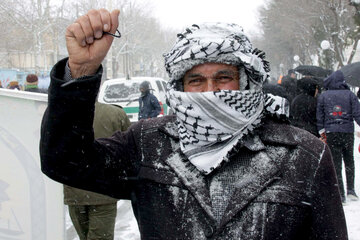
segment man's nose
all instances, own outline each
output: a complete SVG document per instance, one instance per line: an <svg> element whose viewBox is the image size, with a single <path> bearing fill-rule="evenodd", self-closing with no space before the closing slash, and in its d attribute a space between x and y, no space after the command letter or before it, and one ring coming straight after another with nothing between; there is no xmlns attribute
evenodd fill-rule
<svg viewBox="0 0 360 240"><path fill-rule="evenodd" d="M203 92L218 91L220 90L217 85L216 81L212 79L207 79L205 86L203 90Z"/></svg>

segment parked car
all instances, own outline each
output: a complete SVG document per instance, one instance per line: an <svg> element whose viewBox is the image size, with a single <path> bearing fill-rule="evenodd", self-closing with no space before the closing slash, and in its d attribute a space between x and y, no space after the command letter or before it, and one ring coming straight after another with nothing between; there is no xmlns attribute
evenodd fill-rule
<svg viewBox="0 0 360 240"><path fill-rule="evenodd" d="M160 78L146 77L134 77L130 79L121 78L108 80L103 83L101 87L99 92L98 101L103 103L110 104L118 105L122 107L128 116L131 122L134 122L138 120L139 104L138 100L140 96L140 92L139 87L140 83L146 80L150 83L151 88L151 92L156 96L159 101L162 110L159 116L167 115L169 110L166 101L165 90L166 92L166 81Z"/></svg>

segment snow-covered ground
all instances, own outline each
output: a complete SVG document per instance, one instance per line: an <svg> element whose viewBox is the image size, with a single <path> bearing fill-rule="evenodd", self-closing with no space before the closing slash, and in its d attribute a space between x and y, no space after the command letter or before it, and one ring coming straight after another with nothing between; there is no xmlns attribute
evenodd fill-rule
<svg viewBox="0 0 360 240"><path fill-rule="evenodd" d="M117 204L117 210L118 208L115 229L115 240L140 240L140 236L135 218L133 214L130 201L126 200L120 200ZM66 240L79 240L68 213L66 213ZM67 212L67 207L66 210Z"/></svg>
<svg viewBox="0 0 360 240"><path fill-rule="evenodd" d="M137 228L137 224L135 219L132 213L130 202L122 200L118 202L118 211L116 223L115 236L115 240L139 240L140 238ZM348 228L349 240L360 240L360 201L348 201L344 207L346 218ZM360 141L360 137L355 137L354 150L355 172L355 184L356 192L360 197L360 154L358 148ZM68 214L66 214L66 240L78 240L78 238L70 220ZM345 182L345 175L343 178Z"/></svg>
<svg viewBox="0 0 360 240"><path fill-rule="evenodd" d="M360 240L360 201L347 201L346 205L344 207L346 218L348 228L349 240ZM355 190L359 197L360 191L360 155L358 145L359 147L360 142L360 138L355 136L354 150L355 172ZM346 179L343 171L343 179ZM356 128L358 132L359 130L358 126L357 125Z"/></svg>
<svg viewBox="0 0 360 240"><path fill-rule="evenodd" d="M344 207L347 223L349 238L349 240L360 240L360 201L358 201L354 202L354 201L350 202L348 201L346 205ZM356 157L358 158L355 158L357 164L356 165L357 169L356 176L358 178L360 178L359 173L360 161L360 157ZM360 190L359 186L360 182L359 180L356 180L357 187L356 185L357 194L359 194Z"/></svg>

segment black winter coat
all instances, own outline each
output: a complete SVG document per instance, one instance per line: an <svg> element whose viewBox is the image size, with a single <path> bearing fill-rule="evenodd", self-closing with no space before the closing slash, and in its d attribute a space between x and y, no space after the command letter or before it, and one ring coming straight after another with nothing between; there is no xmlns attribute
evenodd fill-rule
<svg viewBox="0 0 360 240"><path fill-rule="evenodd" d="M315 79L307 78L302 79L298 80L297 87L300 94L296 96L293 100L291 104L290 111L291 124L295 126L303 129L308 131L318 137L320 137L317 128L317 120L316 116L317 110L317 98L314 96L317 88L318 88L318 84Z"/></svg>
<svg viewBox="0 0 360 240"><path fill-rule="evenodd" d="M350 133L354 132L354 119L358 125L360 122L360 107L359 100L353 92L349 90L349 86L345 82L344 76L342 72L338 70L330 75L329 77L324 80L324 88L328 89L320 95L318 99L317 106L317 127L319 131L323 129L327 132L345 132Z"/></svg>
<svg viewBox="0 0 360 240"><path fill-rule="evenodd" d="M285 88L281 85L276 83L274 84L268 83L264 83L263 86L263 92L265 93L269 93L273 95L282 97L288 100L289 102L290 98ZM291 104L291 102L288 103Z"/></svg>
<svg viewBox="0 0 360 240"><path fill-rule="evenodd" d="M281 84L282 87L284 87L287 93L289 98L288 99L290 104L297 94L297 84L296 79L290 77L290 76L287 75L283 77Z"/></svg>
<svg viewBox="0 0 360 240"><path fill-rule="evenodd" d="M317 99L314 97L310 96L306 94L301 94L297 96L296 96L291 105L290 112L291 120L291 124L295 126L303 129L306 130L314 135L318 137L320 137L320 136L317 130L316 107L317 109Z"/></svg>
<svg viewBox="0 0 360 240"><path fill-rule="evenodd" d="M140 97L139 100L139 109L138 120L152 118L156 117L160 114L161 110L161 107L157 98L152 94L148 91L147 91L145 95Z"/></svg>
<svg viewBox="0 0 360 240"><path fill-rule="evenodd" d="M72 186L102 193L118 198L131 198L135 215L137 219L142 239L244 239L248 240L263 239L273 240L278 239L348 239L345 220L330 152L327 146L307 132L285 124L268 121L240 147L238 152L232 156L229 163L207 176L201 175L180 151L178 135L174 115L139 122L132 125L126 133L117 132L111 138L95 140L91 129L93 109L101 74L78 81L61 88L64 64L60 62L53 68L48 107L43 119L40 148L41 152L42 171L52 179ZM233 183L233 189L228 188Z"/></svg>

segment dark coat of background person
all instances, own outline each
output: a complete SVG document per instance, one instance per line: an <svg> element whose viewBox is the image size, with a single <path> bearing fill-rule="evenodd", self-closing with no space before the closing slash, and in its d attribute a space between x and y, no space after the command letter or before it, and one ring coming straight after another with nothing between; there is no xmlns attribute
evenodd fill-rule
<svg viewBox="0 0 360 240"><path fill-rule="evenodd" d="M175 116L167 116L134 123L125 133L117 132L112 138L100 139L92 142L91 120L88 116L96 97L101 76L100 72L92 76L62 88L62 75L66 60L57 63L51 74L50 101L42 122L42 136L40 145L42 166L42 171L52 179L81 188L118 198L131 199L142 239L219 239L265 239L269 240L280 239L339 239L344 240L348 238L344 215L338 191L336 177L329 148L317 138L308 132L280 122L274 122L268 117L263 119L262 126L245 140L243 146L231 155L231 161L208 175L201 174L187 159L181 152ZM236 176L237 184L227 206L228 211L218 220L212 209L212 192L208 187ZM68 106L68 111L59 111L64 105ZM74 101L74 96L83 96L78 101ZM219 187L216 191L226 191Z"/></svg>
<svg viewBox="0 0 360 240"><path fill-rule="evenodd" d="M318 101L318 109L317 113L318 117L318 131L325 128L327 132L354 132L354 120L360 125L360 107L358 99L356 95L351 91L349 87L344 80L344 77L341 71L337 71L324 80L324 85L323 85L326 90L319 96Z"/></svg>
<svg viewBox="0 0 360 240"><path fill-rule="evenodd" d="M317 125L319 132L325 131L327 142L331 150L339 184L340 193L345 203L345 193L342 178L342 161L344 161L347 181L347 194L355 197L354 184L355 171L353 151L354 146L354 119L358 125L360 122L360 104L358 98L353 92L349 90L349 86L345 82L343 73L338 70L324 80L324 87L326 90L318 97L317 112Z"/></svg>
<svg viewBox="0 0 360 240"><path fill-rule="evenodd" d="M291 104L290 111L290 118L291 124L295 126L303 129L308 131L318 137L320 136L317 130L317 121L316 117L317 105L317 99L315 96L316 91L319 87L318 81L310 77L306 77L308 78L303 78L297 81L297 90L299 93L293 100Z"/></svg>
<svg viewBox="0 0 360 240"><path fill-rule="evenodd" d="M161 107L157 98L151 93L150 92L150 86L148 82L144 82L142 83L141 83L140 87L144 87L144 91L141 95L139 99L139 110L138 119L145 119L157 117L160 113L161 111Z"/></svg>
<svg viewBox="0 0 360 240"><path fill-rule="evenodd" d="M294 77L295 71L291 69L288 71L288 75L287 75L282 78L281 85L282 86L284 87L287 93L289 101L290 104L297 94L297 80L295 76Z"/></svg>
<svg viewBox="0 0 360 240"><path fill-rule="evenodd" d="M81 240L93 239L97 236L102 236L101 239L114 239L114 231L117 207L117 199L101 194L64 185L64 204L69 205L69 214L77 232ZM95 111L93 125L95 139L100 138L109 137L117 131L125 131L130 126L130 122L124 110L120 106L105 104L97 102L95 104ZM96 228L92 227L96 224Z"/></svg>
<svg viewBox="0 0 360 240"><path fill-rule="evenodd" d="M282 97L288 100L289 102L290 98L284 87L282 85L275 83L270 83L266 82L265 84L264 82L263 89L264 93L269 93L273 95ZM290 102L289 103L290 105Z"/></svg>

